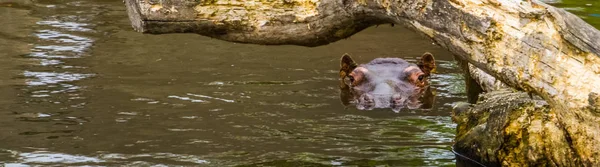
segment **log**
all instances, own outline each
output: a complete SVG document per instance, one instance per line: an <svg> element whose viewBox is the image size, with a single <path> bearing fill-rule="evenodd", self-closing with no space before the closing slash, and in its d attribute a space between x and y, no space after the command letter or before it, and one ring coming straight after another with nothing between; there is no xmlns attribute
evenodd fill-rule
<svg viewBox="0 0 600 167"><path fill-rule="evenodd" d="M392 23L403 25L427 36L479 70L515 89L539 95L547 102L556 115L557 127L564 132L563 137L578 160L573 162L594 166L600 165L600 119L599 115L600 67L600 32L574 15L536 0L519 1L509 0L413 0L400 1L380 0L288 0L266 1L210 0L125 0L128 13L134 29L140 32L156 34L167 33L195 33L227 41L271 45L291 44L295 45L314 46L324 45L350 36L372 25Z"/></svg>
<svg viewBox="0 0 600 167"><path fill-rule="evenodd" d="M498 80L492 76L477 68L463 59L455 56L455 60L457 60L459 65L463 71L465 80L466 87L467 101L474 104L478 102L480 94L486 92L490 92L498 90L510 88L505 84L501 82L503 81Z"/></svg>
<svg viewBox="0 0 600 167"><path fill-rule="evenodd" d="M482 162L486 166L581 166L581 160L575 151L568 146L568 134L564 133L562 126L556 115L556 110L550 108L545 101L537 99L531 99L527 93L518 92L508 89L499 89L484 94L476 105L462 103L455 107L452 118L457 124L457 135L455 141L454 150L463 154L478 162Z"/></svg>

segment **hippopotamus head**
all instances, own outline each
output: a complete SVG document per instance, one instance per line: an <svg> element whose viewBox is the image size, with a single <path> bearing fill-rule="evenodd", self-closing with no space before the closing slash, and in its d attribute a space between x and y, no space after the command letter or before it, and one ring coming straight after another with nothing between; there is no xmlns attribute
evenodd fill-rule
<svg viewBox="0 0 600 167"><path fill-rule="evenodd" d="M342 93L341 96L342 100L349 100L349 103L354 103L359 110L370 110L374 108L391 108L396 112L405 107L412 109L421 107L419 99L427 89L429 85L427 80L431 73L435 68L435 61L433 55L429 53L424 53L416 64L410 63L400 58L377 58L366 64L356 64L348 54L342 55L341 62L340 77Z"/></svg>

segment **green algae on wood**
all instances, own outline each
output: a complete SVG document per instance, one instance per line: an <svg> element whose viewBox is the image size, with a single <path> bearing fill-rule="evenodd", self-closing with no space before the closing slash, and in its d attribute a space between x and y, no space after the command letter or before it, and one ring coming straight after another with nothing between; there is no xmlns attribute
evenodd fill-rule
<svg viewBox="0 0 600 167"><path fill-rule="evenodd" d="M470 157L491 166L576 166L582 162L573 147L569 145L571 138L565 132L555 112L544 100L532 99L527 94L510 90L498 90L483 95L480 102L471 107L470 104L460 104L453 112L453 119L457 124L457 133L455 149L460 152L466 154Z"/></svg>

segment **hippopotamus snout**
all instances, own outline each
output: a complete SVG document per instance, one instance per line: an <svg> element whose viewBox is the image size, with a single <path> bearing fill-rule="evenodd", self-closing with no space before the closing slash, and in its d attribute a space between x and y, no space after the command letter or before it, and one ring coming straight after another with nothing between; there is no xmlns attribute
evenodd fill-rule
<svg viewBox="0 0 600 167"><path fill-rule="evenodd" d="M364 110L370 110L376 108L392 108L395 112L405 107L412 108L418 108L419 104L417 100L424 87L428 85L426 79L435 67L433 56L427 52L422 57L419 65L413 64L399 58L378 58L366 64L357 65L350 57L346 55L342 57L342 67L340 71L340 76L342 81L351 93L356 105L357 109Z"/></svg>
<svg viewBox="0 0 600 167"><path fill-rule="evenodd" d="M389 79L379 82L379 84L375 84L372 91L368 91L364 93L358 98L357 105L358 109L365 110L370 110L376 107L381 108L401 108L405 102L407 98L404 96L408 96L401 90L398 85L400 85L399 81L395 81Z"/></svg>
<svg viewBox="0 0 600 167"><path fill-rule="evenodd" d="M391 108L395 110L399 110L408 106L410 108L414 108L414 106L413 105L409 105L408 100L409 97L400 93L390 94L375 94L365 93L360 96L355 103L357 105L357 109L362 110L371 110L375 108Z"/></svg>

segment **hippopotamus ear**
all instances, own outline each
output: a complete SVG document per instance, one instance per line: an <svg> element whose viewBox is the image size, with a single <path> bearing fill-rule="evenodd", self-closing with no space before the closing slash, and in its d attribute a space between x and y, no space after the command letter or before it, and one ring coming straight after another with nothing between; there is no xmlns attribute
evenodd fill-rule
<svg viewBox="0 0 600 167"><path fill-rule="evenodd" d="M426 76L429 76L431 72L433 72L434 71L436 67L435 60L432 54L428 52L427 52L422 55L420 60L417 64L420 69L424 72Z"/></svg>
<svg viewBox="0 0 600 167"><path fill-rule="evenodd" d="M343 79L349 75L357 66L357 65L347 52L342 56L341 61L340 72L339 72L341 80L342 79Z"/></svg>

